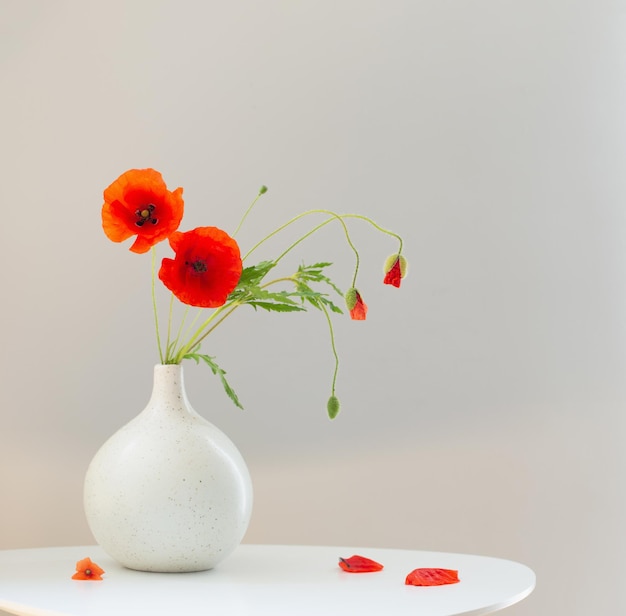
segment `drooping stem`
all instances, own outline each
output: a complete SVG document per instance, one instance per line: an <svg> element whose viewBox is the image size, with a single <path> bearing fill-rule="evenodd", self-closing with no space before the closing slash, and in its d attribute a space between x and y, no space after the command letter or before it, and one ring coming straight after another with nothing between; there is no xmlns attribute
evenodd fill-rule
<svg viewBox="0 0 626 616"><path fill-rule="evenodd" d="M339 366L339 358L336 347L333 327L331 319L327 309L324 305L320 303L320 307L324 313L328 324L332 351L335 359L335 365L332 382L331 395L334 396Z"/></svg>
<svg viewBox="0 0 626 616"><path fill-rule="evenodd" d="M342 216L345 218L354 218L362 220L366 222L371 225L379 231L395 238L399 241L399 245L398 254L401 254L403 245L403 241L401 236L390 230L384 228L379 225L371 219L365 216L356 214L347 214Z"/></svg>
<svg viewBox="0 0 626 616"><path fill-rule="evenodd" d="M380 226L368 217L356 214L338 214L330 210L322 209L311 209L296 216L277 228L252 247L244 256L242 260L246 259L257 249L264 243L283 230L304 217L312 214L321 213L329 214L333 217L325 221L316 227L311 232L307 233L305 237L324 226L335 219L355 218L365 221L381 232L396 238L400 244L400 248L398 252L400 253L402 248L402 238L397 234Z"/></svg>
<svg viewBox="0 0 626 616"><path fill-rule="evenodd" d="M310 210L292 219L271 233L258 243L244 256L244 260L263 243L290 225L306 215L317 213L325 213L332 217L314 227L289 246L273 262L277 263L299 244L319 230L334 220L337 220L341 225L345 234L347 243L355 254L355 267L352 284L353 288L355 286L360 263L360 257L358 251L352 241L347 227L343 219L346 216L338 214L330 210L321 209Z"/></svg>
<svg viewBox="0 0 626 616"><path fill-rule="evenodd" d="M275 261L276 264L286 255L299 244L321 228L334 220L338 220L342 227L348 244L351 248L355 255L355 267L352 284L353 288L356 284L356 280L358 273L360 262L360 256L350 237L348 229L344 221L342 216L327 210L317 210L321 213L328 213L332 217L316 226L293 243L284 251L279 256Z"/></svg>

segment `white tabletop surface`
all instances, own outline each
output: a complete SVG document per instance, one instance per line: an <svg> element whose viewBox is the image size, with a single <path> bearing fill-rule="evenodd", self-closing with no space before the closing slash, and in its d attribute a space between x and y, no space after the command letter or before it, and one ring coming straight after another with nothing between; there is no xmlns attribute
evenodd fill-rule
<svg viewBox="0 0 626 616"><path fill-rule="evenodd" d="M518 602L532 592L536 577L530 568L512 561L475 555L354 547L281 546L242 545L212 571L174 574L145 573L124 569L96 546L50 548L0 551L0 609L23 616L165 616L207 614L214 616L348 616L355 613L361 616L451 616L488 614ZM405 586L405 576L419 566L458 569L460 583L436 587ZM383 563L384 571L360 574L343 572L337 565L339 557L347 558L355 553ZM106 571L103 581L76 581L71 579L77 561L88 556Z"/></svg>

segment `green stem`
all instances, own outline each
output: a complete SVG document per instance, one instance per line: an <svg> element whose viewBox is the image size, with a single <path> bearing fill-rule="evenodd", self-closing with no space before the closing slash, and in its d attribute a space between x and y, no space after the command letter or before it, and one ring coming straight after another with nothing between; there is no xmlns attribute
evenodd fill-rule
<svg viewBox="0 0 626 616"><path fill-rule="evenodd" d="M184 325L189 312L189 307L190 306L186 305L183 314L176 336L172 344L172 352L170 355L171 357L175 357L177 348L179 343Z"/></svg>
<svg viewBox="0 0 626 616"><path fill-rule="evenodd" d="M306 216L317 213L324 213L331 214L332 218L319 225L316 229L323 227L335 218L343 219L346 218L354 218L362 220L368 223L381 232L396 238L400 244L399 254L401 252L402 246L402 238L397 234L382 227L366 216L354 214L338 214L330 210L322 209L311 209L296 216L277 228L264 238L255 244L244 256L242 260L247 259L254 251L271 238L295 222Z"/></svg>
<svg viewBox="0 0 626 616"><path fill-rule="evenodd" d="M181 348L177 358L180 362L189 351L194 347L200 344L204 339L242 304L242 302L235 302L229 305L225 314L211 327L206 332L202 333L205 328L213 319L218 314L220 314L226 310L226 307L221 307L225 309L223 310L216 311L197 331L187 345Z"/></svg>
<svg viewBox="0 0 626 616"><path fill-rule="evenodd" d="M211 315L196 331L186 344L182 345L175 357L175 363L180 363L184 357L191 349L202 341L216 326L212 327L208 332L203 334L203 332L208 325L219 315L233 306L233 303L229 304L226 304L220 307L214 312ZM239 302L234 302L236 308L241 303ZM216 325L222 322L221 318Z"/></svg>
<svg viewBox="0 0 626 616"><path fill-rule="evenodd" d="M239 307L245 304L246 300L240 300L221 307L219 310L212 314L210 318L205 321L190 340L180 351L177 357L179 362L190 349L199 344L214 330L229 316ZM271 285L281 282L295 282L294 276L289 276L275 279L263 285L261 288L265 288ZM226 311L226 313L206 331L203 330L210 324L217 315Z"/></svg>
<svg viewBox="0 0 626 616"><path fill-rule="evenodd" d="M348 243L355 255L355 267L353 279L351 286L355 287L360 263L360 257L358 251L351 240L347 227L343 219L347 215L341 215L326 209L314 209L303 213L293 218L289 221L276 229L250 249L243 258L244 260L253 252L266 241L293 223L307 215L318 213L323 213L332 216L309 231L296 241L289 246L274 262L277 263L287 254L299 244L323 227L334 220L338 220L342 226Z"/></svg>
<svg viewBox="0 0 626 616"><path fill-rule="evenodd" d="M155 325L157 342L160 360L161 363L165 363L164 362L159 329L159 323L156 299L155 281L156 277L156 250L154 245L151 250L152 254L151 259L152 276L151 277L151 292Z"/></svg>
<svg viewBox="0 0 626 616"><path fill-rule="evenodd" d="M266 186L262 186L257 195L245 212L235 230L232 236L234 237L239 231L248 215L256 203L259 199L267 190Z"/></svg>
<svg viewBox="0 0 626 616"><path fill-rule="evenodd" d="M336 348L333 326L332 321L328 312L325 306L320 303L320 306L326 318L329 328L330 338L332 350L335 360L335 366L333 375L332 384L331 395L334 396L339 366L339 357Z"/></svg>
<svg viewBox="0 0 626 616"><path fill-rule="evenodd" d="M199 309L196 314L194 318L188 327L184 339L188 339L190 336L195 326L195 325L203 312L203 310Z"/></svg>
<svg viewBox="0 0 626 616"><path fill-rule="evenodd" d="M167 337L166 340L166 351L165 349L166 357L166 362L169 358L170 352L171 332L172 320L174 300L174 295L175 294L171 293L170 300L168 315Z"/></svg>
<svg viewBox="0 0 626 616"><path fill-rule="evenodd" d="M332 217L319 224L289 246L274 262L277 263L287 254L299 244L321 228L334 220L338 220L341 225L342 225L347 242L355 254L355 269L351 287L356 286L356 280L358 273L360 262L360 256L350 237L347 226L343 220L342 215L335 214L334 212L326 210L318 210L318 212L330 214Z"/></svg>
<svg viewBox="0 0 626 616"><path fill-rule="evenodd" d="M403 241L401 236L389 230L382 227L375 222L371 219L365 216L356 214L346 214L342 216L345 218L354 218L362 220L368 223L381 232L395 238L399 241L399 245L398 254L401 254L403 245Z"/></svg>

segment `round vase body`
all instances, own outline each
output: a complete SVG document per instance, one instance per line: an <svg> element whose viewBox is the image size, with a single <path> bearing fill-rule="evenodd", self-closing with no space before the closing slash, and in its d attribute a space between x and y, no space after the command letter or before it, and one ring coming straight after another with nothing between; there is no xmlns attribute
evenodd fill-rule
<svg viewBox="0 0 626 616"><path fill-rule="evenodd" d="M154 371L153 393L147 407L134 419L111 437L96 454L87 471L84 489L84 507L89 526L96 540L109 555L127 568L157 572L184 572L210 569L231 553L240 543L247 529L252 509L252 483L242 456L228 437L192 409L185 393L182 367L178 365L156 365Z"/></svg>

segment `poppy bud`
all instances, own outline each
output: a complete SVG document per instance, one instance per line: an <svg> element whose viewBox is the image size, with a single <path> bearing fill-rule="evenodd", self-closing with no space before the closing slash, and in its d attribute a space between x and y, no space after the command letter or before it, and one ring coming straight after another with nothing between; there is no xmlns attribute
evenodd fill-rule
<svg viewBox="0 0 626 616"><path fill-rule="evenodd" d="M360 294L356 288L352 287L344 294L346 305L350 313L351 318L354 320L365 320L368 308L361 298Z"/></svg>
<svg viewBox="0 0 626 616"><path fill-rule="evenodd" d="M352 310L356 304L357 300L357 293L356 288L352 287L347 290L344 297L348 310Z"/></svg>
<svg viewBox="0 0 626 616"><path fill-rule="evenodd" d="M268 190L267 186L263 185L262 185L259 190L259 195L261 195L267 192Z"/></svg>
<svg viewBox="0 0 626 616"><path fill-rule="evenodd" d="M401 283L401 280L407 276L408 264L404 256L397 254L392 254L386 260L384 266L385 277L383 282L399 288Z"/></svg>
<svg viewBox="0 0 626 616"><path fill-rule="evenodd" d="M338 414L340 410L340 404L339 400L336 396L332 395L329 399L327 403L327 409L328 415L331 420L335 418Z"/></svg>

